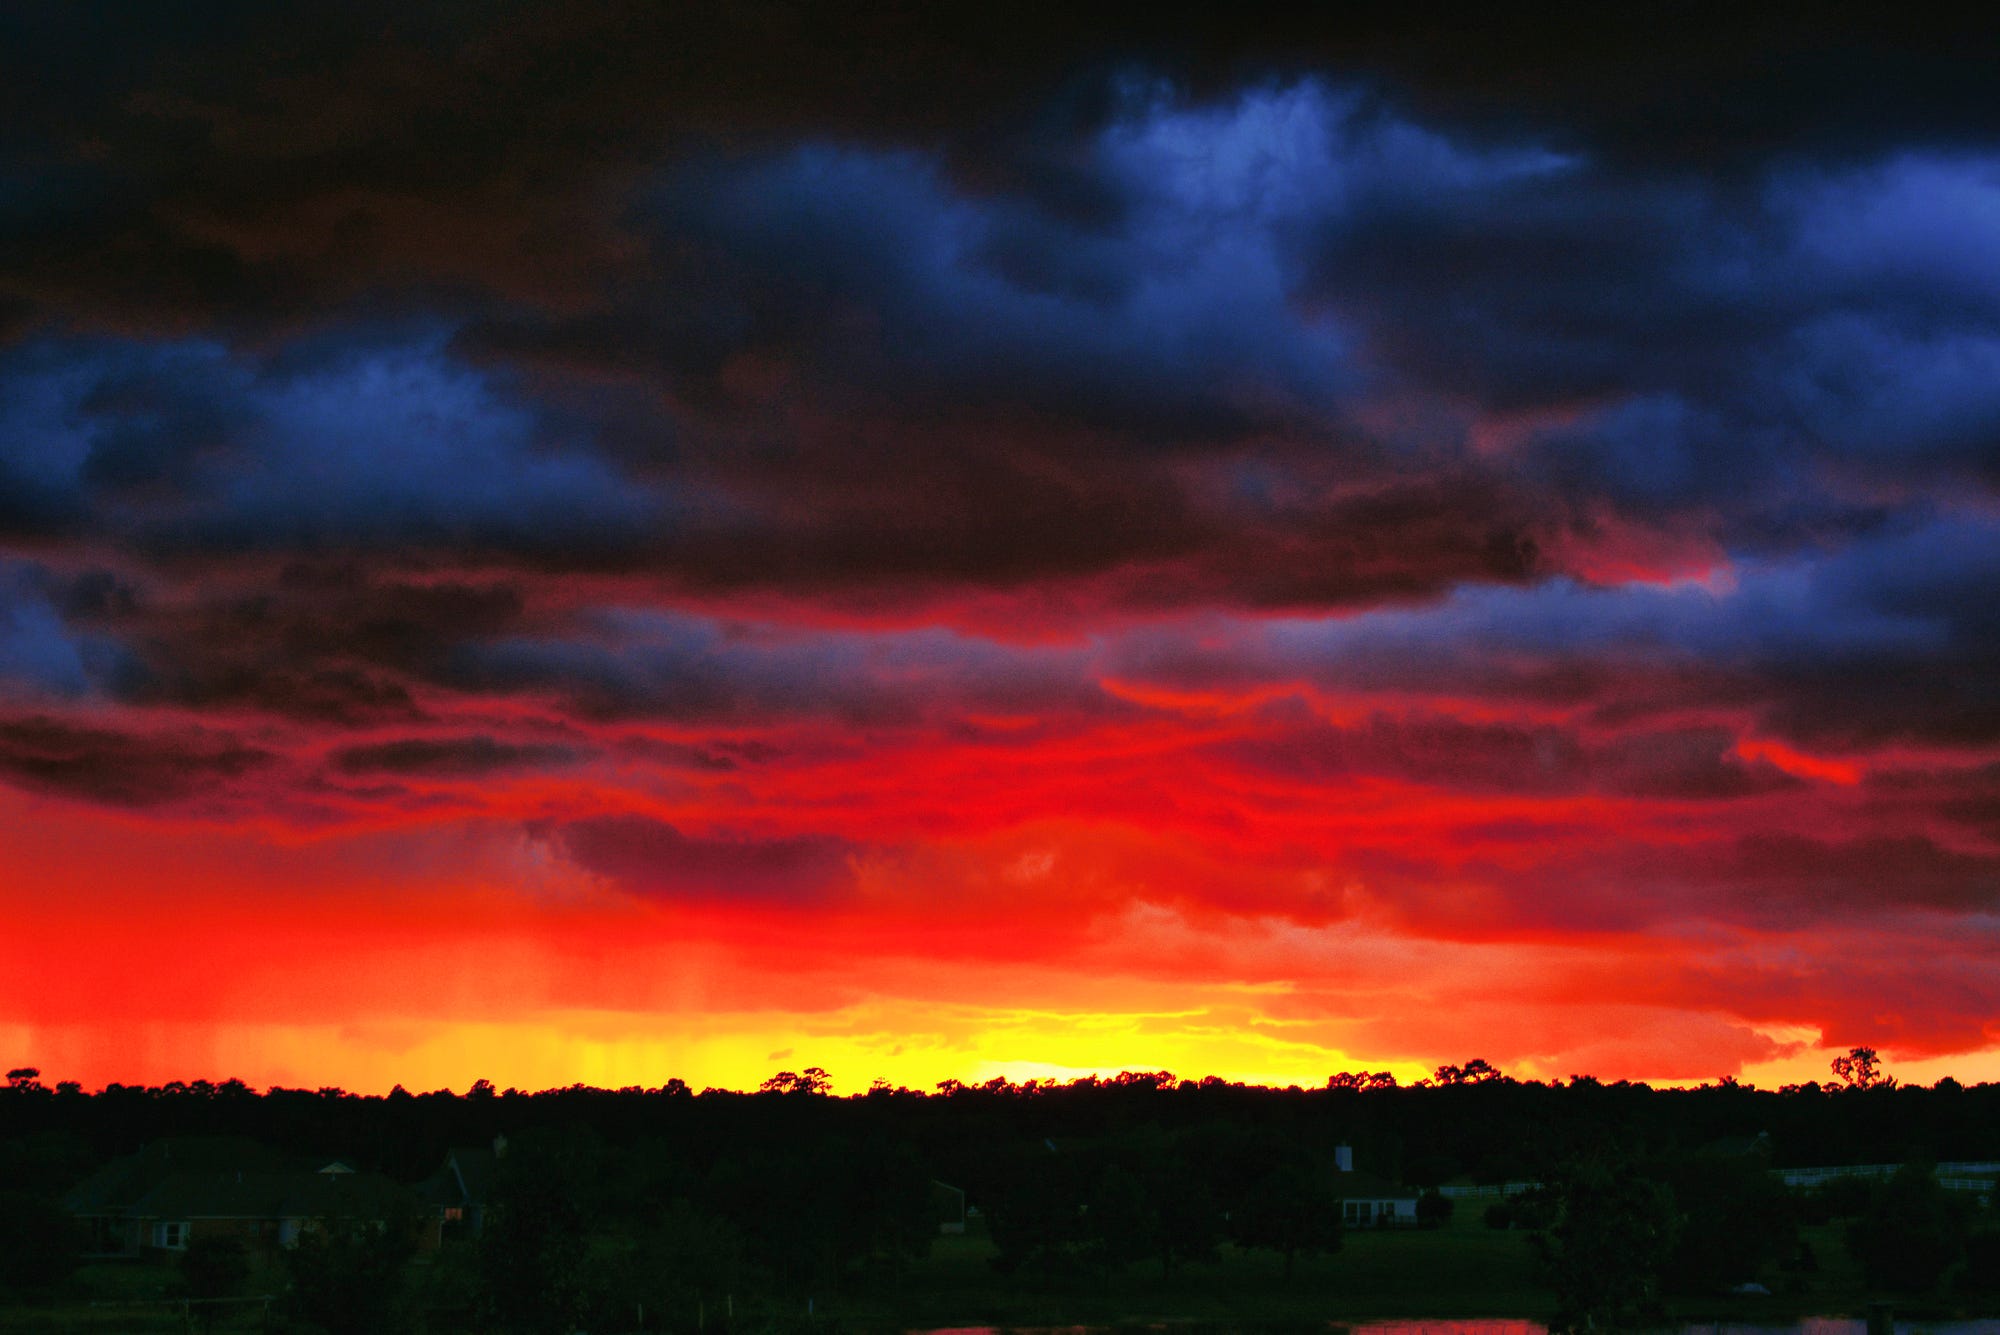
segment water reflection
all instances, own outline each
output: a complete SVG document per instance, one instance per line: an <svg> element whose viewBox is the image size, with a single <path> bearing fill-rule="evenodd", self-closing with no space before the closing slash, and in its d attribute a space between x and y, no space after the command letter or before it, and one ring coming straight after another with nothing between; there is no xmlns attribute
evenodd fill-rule
<svg viewBox="0 0 2000 1335"><path fill-rule="evenodd" d="M1485 1319L1412 1319L1310 1326L1293 1324L1251 1328L1257 1330L1282 1330L1288 1335L1429 1335L1548 1335L1545 1324L1523 1319L1493 1318ZM908 1335L1233 1335L1237 1328L1199 1323L1166 1325L1034 1327L961 1327L912 1332ZM1818 1317L1785 1324L1688 1323L1677 1328L1677 1335L1867 1335L1867 1322L1860 1318ZM1923 1322L1898 1320L1894 1324L1895 1335L2000 1335L2000 1319Z"/></svg>
<svg viewBox="0 0 2000 1335"><path fill-rule="evenodd" d="M1867 1335L1867 1322L1861 1318L1817 1317L1783 1325L1725 1324L1694 1324L1680 1327L1681 1335ZM1894 1321L1895 1335L2000 1335L2000 1320L1983 1319L1954 1321Z"/></svg>
<svg viewBox="0 0 2000 1335"><path fill-rule="evenodd" d="M1543 1324L1523 1319L1497 1319L1461 1319L1407 1320L1372 1322L1350 1325L1345 1328L1353 1335L1470 1335L1547 1335L1547 1329Z"/></svg>
<svg viewBox="0 0 2000 1335"><path fill-rule="evenodd" d="M1517 1319L1419 1319L1355 1323L1345 1327L1349 1335L1547 1335L1547 1328L1539 1322ZM1677 1335L1867 1335L1868 1325L1863 1318L1815 1317L1792 1323L1755 1324L1741 1323L1687 1323L1676 1328ZM1895 1335L2000 1335L2000 1320L1985 1319L1929 1322L1897 1320L1894 1324Z"/></svg>

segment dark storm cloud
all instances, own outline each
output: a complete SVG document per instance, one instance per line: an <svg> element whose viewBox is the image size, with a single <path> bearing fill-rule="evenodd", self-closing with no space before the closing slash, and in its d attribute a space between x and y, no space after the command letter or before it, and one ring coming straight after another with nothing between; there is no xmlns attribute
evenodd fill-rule
<svg viewBox="0 0 2000 1335"><path fill-rule="evenodd" d="M670 824L634 814L575 820L553 831L553 837L577 864L633 894L670 900L766 901L801 903L827 898L851 880L851 860L860 851L847 841L827 835L768 838L688 835Z"/></svg>
<svg viewBox="0 0 2000 1335"><path fill-rule="evenodd" d="M1911 903L1977 909L1984 863L1944 837L1987 837L1983 788L1914 780L1886 833L1763 849L1718 814L1810 787L1739 736L1844 754L1897 743L1976 750L2000 740L2000 534L1990 518L2000 471L2000 122L1978 33L1741 14L1720 28L1677 13L1344 6L1304 18L1252 5L1199 14L1051 6L954 18L905 6L415 5L196 7L173 17L90 5L11 17L0 88L0 610L0 697L27 709L163 707L271 729L359 787L398 775L473 782L595 755L738 783L883 739L945 747L1012 725L1030 742L1243 707L1245 728L1191 748L1239 781L1323 792L1374 778L1480 797L1701 805L1716 823L1682 860L1560 866L1582 889L1547 901L1582 922L1668 917L1713 885L1720 915L1803 912L1787 858L1845 891L1841 861L1909 879ZM850 846L836 838L740 841L628 817L561 827L570 856L622 884L808 896L839 880ZM4 768L20 782L132 805L228 781L259 753L210 735L170 742L107 717L99 730L25 722ZM1496 866L1479 882L1528 919L1534 891ZM608 724L685 728L674 740L569 739ZM1349 696L1342 725L1263 712ZM1034 792L993 805L1036 819Z"/></svg>
<svg viewBox="0 0 2000 1335"><path fill-rule="evenodd" d="M626 609L597 614L567 638L505 638L465 645L444 678L464 690L551 694L587 718L654 717L713 723L815 718L871 728L933 726L969 713L1032 716L1115 716L1127 707L1103 694L1084 670L1083 652L1070 648L1023 648L941 631L799 633L778 627L733 625L713 619Z"/></svg>
<svg viewBox="0 0 2000 1335"><path fill-rule="evenodd" d="M2000 764L1977 764L1969 766L1932 768L1916 765L1890 770L1870 777L1867 788L1872 807L1889 819L1938 821L1942 830L1958 830L1989 841L2000 842Z"/></svg>
<svg viewBox="0 0 2000 1335"><path fill-rule="evenodd" d="M1340 324L1300 304L1301 241L1315 222L1382 197L1476 189L1561 167L1540 149L1466 149L1316 83L1261 89L1217 107L1183 107L1160 85L1140 79L1121 97L1122 118L1076 147L1075 169L1116 205L1104 216L1073 220L1029 197L968 194L923 154L821 145L670 170L641 215L659 269L609 308L541 324L521 319L474 330L473 344L578 370L594 360L672 388L693 421L676 439L677 466L740 503L738 521L691 532L662 559L694 587L779 586L817 594L878 586L884 595L935 599L941 587L1103 577L1098 602L1219 601L1265 606L1359 603L1437 593L1460 581L1528 579L1546 540L1565 529L1565 508L1482 465L1406 448L1380 421L1401 415Z"/></svg>
<svg viewBox="0 0 2000 1335"><path fill-rule="evenodd" d="M349 560L296 561L272 570L253 564L243 572L213 566L192 594L166 585L91 620L118 643L126 665L112 693L124 701L226 710L247 707L285 717L349 724L419 720L424 713L410 692L413 684L441 671L458 640L500 634L520 623L524 613L521 590L508 582L377 571Z"/></svg>
<svg viewBox="0 0 2000 1335"><path fill-rule="evenodd" d="M1338 549L1315 551L1315 532L1350 526L1341 485L1421 496L1407 475L1457 481L1432 514L1413 513L1408 577L1311 582L1281 563L1294 589L1265 594L1241 571L1236 596L1260 605L1421 595L1511 568L1465 557L1422 568L1471 510L1495 514L1502 548L1565 555L1584 569L1605 541L1601 511L1639 528L1692 528L1731 548L1778 551L1877 525L1893 506L1884 489L1991 486L2000 407L1993 394L2000 260L1981 229L1995 204L2000 157L1917 155L1721 184L1624 168L1525 141L1495 146L1456 140L1326 79L1255 87L1200 105L1140 78L1112 101L1112 119L1072 145L1071 165L1112 207L1076 220L1030 195L972 192L919 152L822 144L671 169L636 217L655 267L618 301L572 319L520 319L474 334L499 352L603 363L672 387L692 417L679 462L756 513L800 524L765 546L766 580L901 581L911 563L964 580L1006 580L1006 554L963 539L968 513L932 529L896 495L899 483L946 499L971 486L998 531L1038 534L1039 574L1097 573L1129 560L1228 565L1245 516L1228 512L1230 469L1254 462L1302 494L1257 541L1299 547L1321 571L1357 569ZM755 582L760 562L732 563L697 542L677 558L698 581L720 567ZM1127 496L1150 490L1149 524L1106 527L1100 497ZM896 518L841 506L842 483L888 503ZM1063 535L1082 531L1099 545L1070 551ZM810 486L814 513L790 511Z"/></svg>
<svg viewBox="0 0 2000 1335"><path fill-rule="evenodd" d="M1655 931L1670 925L1721 924L1769 931L1830 929L1859 923L1946 922L1992 913L2000 904L2000 856L1953 850L1922 834L1820 837L1794 832L1754 832L1693 839L1654 839L1638 829L1603 839L1509 850L1503 859L1447 848L1417 850L1359 845L1342 855L1340 874L1359 878L1354 892L1412 928L1471 941L1494 934L1565 936L1572 933Z"/></svg>
<svg viewBox="0 0 2000 1335"><path fill-rule="evenodd" d="M671 908L692 943L718 918L811 972L829 963L817 913L837 906L862 950L986 959L997 947L1062 973L1067 939L1116 935L1146 953L1177 914L1208 954L1279 929L1290 943L1251 970L1311 992L1326 927L1589 956L1608 976L1564 996L1563 1019L1631 997L1686 1015L1729 1061L1775 1050L1741 1024L1822 1024L1826 1039L1949 1052L1992 1043L2000 822L2000 100L1991 92L2000 18L1746 6L1152 5L410 0L78 4L0 7L0 780L134 864L209 841L224 895L293 867L309 887L427 886L494 908L493 931L541 931L505 905L567 887L558 944L632 926L592 885ZM118 864L83 846L53 852L109 884Z"/></svg>
<svg viewBox="0 0 2000 1335"><path fill-rule="evenodd" d="M1184 431L1221 406L1214 388L1234 356L1254 381L1323 394L1338 364L1288 351L1302 332L1268 317L1276 289L1251 232L1218 232L1216 205L1242 213L1248 193L1187 193L1172 164L1230 150L1199 135L1202 115L1142 116L1149 69L1226 104L1240 86L1320 71L1352 88L1348 152L1310 166L1352 215L1323 258L1416 283L1404 321L1415 351L1427 293L1442 274L1460 276L1495 327L1475 360L1436 350L1437 365L1508 389L1606 382L1601 321L1622 308L1682 342L1709 316L1745 319L1746 275L1725 282L1689 261L1754 262L1754 239L1684 174L1664 174L1645 141L1704 144L1717 161L1880 152L1900 95L1945 151L1992 129L1963 38L1774 19L1718 27L1645 15L1500 22L1473 7L1445 19L1350 7L1335 17L1149 15L1143 24L1050 11L1005 23L860 10L816 15L778 4L692 15L591 5L470 15L445 6L255 15L209 6L175 26L92 16L23 18L18 48L39 55L16 88L23 164L11 194L41 202L12 212L48 246L74 250L80 277L119 257L106 288L125 295L165 282L159 306L230 323L293 302L317 312L369 294L424 306L503 302L597 327L603 360L668 313L620 311L614 293L669 295L668 274L715 298L682 315L683 359L857 295L909 369L962 375L997 351L993 378L1076 409L1179 416ZM1485 164L1598 160L1614 164L1554 190L1467 173ZM752 291L668 264L689 230L752 270ZM661 168L700 144L777 148L748 173ZM1248 185L1310 223L1302 179L1277 179L1268 165ZM1518 326L1531 287L1573 293L1541 334ZM66 267L27 247L21 285L47 288ZM1297 132L1268 118L1235 118L1241 143ZM1897 213L1871 203L1869 236L1896 241ZM818 79L785 74L787 53L810 51ZM670 236L634 251L664 207ZM1854 213L1836 181L1821 212ZM822 354L841 350L838 321L817 335ZM1258 105L1296 117L1313 109L1267 97ZM1574 362L1558 375L1542 354L1565 347ZM45 299L66 320L80 307L53 291ZM1695 279L1671 301L1662 280Z"/></svg>
<svg viewBox="0 0 2000 1335"><path fill-rule="evenodd" d="M2000 858L1989 852L1965 853L1918 834L1852 837L1752 832L1728 840L1651 850L1645 858L1616 853L1599 860L1593 873L1577 867L1585 888L1594 881L1599 893L1648 903L1654 917L1698 916L1768 928L1799 928L1917 912L1946 918L1993 912L2000 903ZM1535 888L1517 883L1519 895L1547 898L1546 884Z"/></svg>
<svg viewBox="0 0 2000 1335"><path fill-rule="evenodd" d="M413 738L341 748L330 757L334 768L349 775L392 774L419 777L468 778L502 772L565 766L582 758L577 748L548 744L517 744L481 736L445 738Z"/></svg>
<svg viewBox="0 0 2000 1335"><path fill-rule="evenodd" d="M1112 676L1184 689L1249 689L1279 680L1336 692L1381 692L1598 708L1607 722L1693 709L1742 710L1775 734L1836 749L1872 747L1896 739L1978 744L2000 737L1999 529L1986 517L1932 515L1857 539L1832 554L1742 563L1724 585L1591 587L1555 580L1524 589L1465 589L1435 606L1381 611L1364 617L1284 620L1188 634L1178 629L1140 630L1113 646L1105 667Z"/></svg>
<svg viewBox="0 0 2000 1335"><path fill-rule="evenodd" d="M1234 6L1181 10L1131 4L1010 6L1006 13L879 4L664 7L618 2L470 7L446 3L282 8L211 2L177 6L170 17L120 3L12 11L0 116L17 169L4 188L48 200L39 211L7 210L17 268L9 284L38 305L173 318L193 310L239 317L308 311L392 280L426 276L521 294L573 293L602 277L604 225L586 201L680 140L835 137L946 146L967 177L1088 201L1048 141L1102 120L1104 71L1133 65L1160 70L1207 95L1264 75L1330 68L1390 90L1418 114L1464 130L1548 138L1627 162L1725 167L1786 155L1856 155L1919 139L1953 146L2000 130L1986 84L1994 21L1901 11L1847 14L1573 5L1514 14L1476 5ZM599 257L551 253L564 233L582 232Z"/></svg>
<svg viewBox="0 0 2000 1335"><path fill-rule="evenodd" d="M701 262L739 278L727 291L744 318L726 332L732 347L767 347L849 387L893 389L900 402L999 407L1174 439L1241 432L1257 424L1303 418L1331 405L1349 377L1339 333L1299 322L1289 306L1287 284L1256 219L1233 218L1245 201L1147 199L1138 180L1107 182L1128 197L1118 229L1110 235L1072 226L1021 201L976 199L954 191L931 160L907 155L811 148L766 161L674 180L661 190L665 230L701 243Z"/></svg>
<svg viewBox="0 0 2000 1335"><path fill-rule="evenodd" d="M96 727L41 715L0 721L0 772L25 788L114 806L145 807L184 801L217 788L273 762L272 754L210 729L183 729L148 733Z"/></svg>
<svg viewBox="0 0 2000 1335"><path fill-rule="evenodd" d="M1527 461L1557 481L1649 510L1743 498L1770 505L1772 490L1811 491L1806 459L1837 458L1867 476L1992 478L1996 417L1989 370L2000 303L2000 264L1985 223L2000 195L2000 157L1968 155L1946 158L1904 156L1835 173L1779 174L1757 190L1638 180L1588 169L1481 194L1414 199L1323 234L1314 286L1376 330L1375 339L1399 367L1421 380L1470 388L1496 409L1539 407L1563 419L1532 435L1540 449Z"/></svg>
<svg viewBox="0 0 2000 1335"><path fill-rule="evenodd" d="M1537 91L1506 107L1500 64L1447 60L1385 10L1299 28L1273 19L1161 20L1141 37L1071 15L1029 24L998 59L901 15L668 17L614 6L512 11L473 26L451 10L135 24L123 51L24 109L11 218L45 245L157 268L162 316L95 314L53 252L17 276L56 326L118 324L125 338L32 340L0 368L9 410L0 521L21 538L92 534L163 551L450 545L529 563L651 569L682 590L782 589L857 603L948 603L951 589L1092 581L1081 604L1359 605L1592 569L1609 523L1694 531L1726 548L1781 550L1881 521L1887 487L1947 487L1991 478L1996 257L1985 231L1994 174L1953 87L1951 48L1895 48L1935 77L1931 140L1806 135L1780 111L1847 95L1830 78L1860 39L1781 23L1750 38L1803 57L1731 127L1683 106L1732 171L1713 181L1676 166L1625 118L1666 85L1607 77L1620 51L1670 51L1726 77L1741 46L1635 20L1573 23L1539 49ZM768 21L766 58L815 43L824 81L776 80L762 59L702 57ZM88 15L26 32L60 70ZM1518 52L1525 32L1474 25L1476 50ZM1002 112L991 134L972 129L973 107Z"/></svg>
<svg viewBox="0 0 2000 1335"><path fill-rule="evenodd" d="M1589 793L1674 800L1728 801L1797 787L1799 781L1769 766L1747 761L1735 754L1736 735L1719 727L1639 732L1598 741L1568 727L1477 724L1446 716L1394 718L1378 714L1360 725L1342 727L1302 719L1282 732L1223 747L1220 753L1255 774L1277 776L1296 783L1345 787L1359 779L1384 778L1459 792L1487 792L1549 796Z"/></svg>
<svg viewBox="0 0 2000 1335"><path fill-rule="evenodd" d="M1879 1041L1915 1055L1964 1053L1991 1044L1999 1033L1991 1018L2000 1010L2000 986L1989 963L1994 943L1990 928L1970 927L1946 941L1878 929L1859 939L1834 939L1812 952L1760 953L1714 965L1693 964L1663 971L1657 982L1663 993L1684 988L1695 994L1730 998L1741 1015L1794 1023L1805 1017L1822 1030L1823 1047L1832 1051Z"/></svg>

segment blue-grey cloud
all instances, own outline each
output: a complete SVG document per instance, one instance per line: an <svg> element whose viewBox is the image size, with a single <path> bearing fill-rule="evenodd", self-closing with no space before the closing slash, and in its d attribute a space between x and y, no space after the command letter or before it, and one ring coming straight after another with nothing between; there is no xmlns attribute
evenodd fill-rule
<svg viewBox="0 0 2000 1335"><path fill-rule="evenodd" d="M690 721L753 723L810 717L868 727L936 726L974 713L1049 719L1122 710L1087 674L1088 650L1074 646L1025 647L943 630L815 632L632 609L602 609L583 617L564 634L504 637L463 643L439 678L463 689L519 691L550 695L589 717L668 717Z"/></svg>
<svg viewBox="0 0 2000 1335"><path fill-rule="evenodd" d="M452 361L438 336L379 340L362 334L260 359L207 340L44 342L17 349L0 362L0 470L19 487L17 532L69 525L116 544L180 554L260 548L294 550L419 546L542 550L629 536L663 517L660 499L625 479L582 441L557 437L534 406L507 392L490 373Z"/></svg>
<svg viewBox="0 0 2000 1335"><path fill-rule="evenodd" d="M46 700L79 699L113 688L132 669L129 657L115 640L72 624L64 614L61 585L46 570L28 563L0 561L0 699Z"/></svg>
<svg viewBox="0 0 2000 1335"><path fill-rule="evenodd" d="M1936 516L1854 540L1831 554L1744 562L1723 583L1594 587L1561 580L1521 589L1465 589L1429 607L1378 610L1364 615L1137 631L1114 646L1106 661L1113 675L1181 687L1287 682L1322 690L1595 705L1623 716L1707 708L1748 711L1778 735L1835 747L1874 745L1895 738L1974 743L2000 736L2000 532L1983 516Z"/></svg>

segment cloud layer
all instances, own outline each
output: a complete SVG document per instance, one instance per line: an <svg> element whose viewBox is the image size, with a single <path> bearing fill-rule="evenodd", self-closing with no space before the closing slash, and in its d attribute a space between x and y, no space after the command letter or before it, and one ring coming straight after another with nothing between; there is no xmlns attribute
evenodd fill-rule
<svg viewBox="0 0 2000 1335"><path fill-rule="evenodd" d="M112 885L62 929L106 943L168 911L240 914L247 940L289 940L302 894L363 966L318 1023L397 1025L423 1012L384 982L427 951L472 978L475 941L513 961L518 1010L438 999L451 1023L549 1028L584 1013L728 1028L743 1051L822 1044L882 1064L952 992L935 965L983 978L990 1004L911 1044L928 1072L1211 1061L1287 1079L1339 1061L1415 1068L1480 1052L1537 1070L1692 1079L1859 1044L2000 1073L1990 957L2000 898L2000 138L1965 39L1758 24L1731 40L1580 21L1519 80L1521 32L1443 46L1369 12L1314 31L1255 16L1126 30L1071 15L1027 14L1014 41L858 11L837 25L772 8L759 58L728 57L739 23L600 6L526 11L475 32L422 6L338 20L208 13L156 29L75 9L30 23L45 60L14 88L0 159L0 757L9 821L59 824L77 843L0 852L0 914L29 928L58 884ZM129 1006L32 979L0 990L0 1023L117 1071L92 1027ZM632 989L575 960L674 960L690 991ZM325 1050L371 1073L422 1045L373 1032ZM168 1019L215 1033L252 1013L226 988ZM1791 77L1764 87L1738 50L1785 56ZM1094 1057L1053 1035L1114 1016ZM125 884L151 848L184 879ZM1528 968L1479 1009L1466 980Z"/></svg>

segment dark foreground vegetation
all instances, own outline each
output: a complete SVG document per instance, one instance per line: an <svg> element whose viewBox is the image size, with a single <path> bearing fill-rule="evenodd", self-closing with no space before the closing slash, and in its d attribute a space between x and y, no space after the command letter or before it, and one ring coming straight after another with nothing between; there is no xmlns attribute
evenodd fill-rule
<svg viewBox="0 0 2000 1335"><path fill-rule="evenodd" d="M1392 1316L1529 1316L1563 1327L1625 1327L1685 1319L1781 1320L1890 1302L1916 1316L2000 1313L2000 1224L1988 1190L1941 1184L1932 1164L2000 1159L2000 1085L1907 1087L1879 1077L1870 1055L1837 1083L1761 1091L1730 1082L1682 1091L1627 1084L1515 1082L1477 1061L1410 1088L1373 1076L1336 1076L1321 1089L1269 1089L1135 1072L1110 1080L893 1089L834 1099L818 1071L779 1075L756 1093L665 1087L353 1096L337 1090L251 1090L237 1082L84 1091L17 1070L0 1098L0 1329L134 1331L199 1329L349 1332L879 1329L1179 1321L1280 1326ZM234 1146L380 1176L396 1204L345 1215L322 1209L283 1241L254 1221L228 1236L197 1222L187 1234L151 1232L130 1259L98 1260L77 1187L178 1149L183 1165ZM1356 1195L1416 1198L1398 1227L1358 1227L1350 1204ZM1789 1188L1775 1170L1843 1165L1901 1165ZM470 1186L476 1155L492 1172Z"/></svg>

